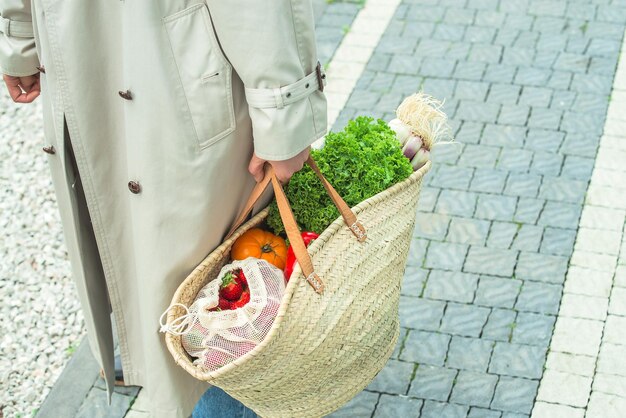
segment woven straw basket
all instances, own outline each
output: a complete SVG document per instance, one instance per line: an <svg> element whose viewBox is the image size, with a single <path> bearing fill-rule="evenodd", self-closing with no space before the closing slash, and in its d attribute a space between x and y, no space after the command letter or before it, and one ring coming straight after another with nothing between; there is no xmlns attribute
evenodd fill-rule
<svg viewBox="0 0 626 418"><path fill-rule="evenodd" d="M432 165L428 163L405 180L357 205L351 211L366 228L367 238L360 243L342 218L335 220L308 248L312 265L324 284L321 293L311 287L304 270L307 260L298 253L294 237L299 237L297 231L289 237L296 252L298 263L286 288L279 312L267 337L253 350L214 372L207 372L194 365L182 346L180 336L166 334L166 343L177 364L198 379L206 381L221 388L263 417L320 417L335 411L364 389L384 366L393 351L399 335L399 304L400 288L415 222L416 210L422 179ZM190 306L199 290L216 277L222 266L229 262L230 249L236 239L248 230L258 225L267 217L268 207L239 227L195 268L177 290L171 302ZM185 313L181 307L172 307L167 317L168 324ZM274 175L272 181L280 209L279 195L285 197ZM281 215L289 232L289 226L281 208Z"/></svg>

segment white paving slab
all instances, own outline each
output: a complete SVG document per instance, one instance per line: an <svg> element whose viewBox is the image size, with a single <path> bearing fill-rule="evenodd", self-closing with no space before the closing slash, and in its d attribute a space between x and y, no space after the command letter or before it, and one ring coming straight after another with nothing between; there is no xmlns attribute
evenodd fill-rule
<svg viewBox="0 0 626 418"><path fill-rule="evenodd" d="M626 122L626 40L625 36L621 57L615 79L605 125L580 221L579 228L564 287L564 291L546 365L532 414L532 418L584 417L597 418L626 417L626 265L626 237L623 232L626 216Z"/></svg>

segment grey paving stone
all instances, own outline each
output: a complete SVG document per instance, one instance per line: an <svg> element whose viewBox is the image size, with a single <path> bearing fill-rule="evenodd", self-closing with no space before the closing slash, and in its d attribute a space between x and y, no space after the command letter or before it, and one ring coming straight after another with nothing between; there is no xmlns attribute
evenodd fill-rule
<svg viewBox="0 0 626 418"><path fill-rule="evenodd" d="M481 335L481 338L489 339L499 341L509 341L515 324L516 312L512 310L504 309L493 309L490 315Z"/></svg>
<svg viewBox="0 0 626 418"><path fill-rule="evenodd" d="M587 181L591 178L591 176L595 162L593 158L580 157L576 156L566 156L564 164L561 173L561 177L569 179L576 179L580 180Z"/></svg>
<svg viewBox="0 0 626 418"><path fill-rule="evenodd" d="M472 168L443 165L439 165L436 170L436 174L430 179L429 184L432 186L447 189L467 190L473 175L473 170Z"/></svg>
<svg viewBox="0 0 626 418"><path fill-rule="evenodd" d="M504 193L507 195L529 197L537 197L539 188L542 182L542 176L525 173L511 173L508 178Z"/></svg>
<svg viewBox="0 0 626 418"><path fill-rule="evenodd" d="M478 142L485 126L484 124L479 122L463 121L459 130L456 134L456 140L461 143L470 144L477 144Z"/></svg>
<svg viewBox="0 0 626 418"><path fill-rule="evenodd" d="M403 279L402 283L401 294L408 296L421 296L423 291L424 284L429 274L430 270L424 269L418 266L407 265Z"/></svg>
<svg viewBox="0 0 626 418"><path fill-rule="evenodd" d="M592 135L572 132L567 134L561 147L560 152L566 155L574 155L595 158L600 136L601 135Z"/></svg>
<svg viewBox="0 0 626 418"><path fill-rule="evenodd" d="M575 203L582 204L587 188L587 181L574 180L557 176L556 178L545 178L539 193L539 196L548 200L553 200L561 202Z"/></svg>
<svg viewBox="0 0 626 418"><path fill-rule="evenodd" d="M444 302L405 296L401 296L399 309L400 313L400 325L405 328L425 330L438 330L445 306Z"/></svg>
<svg viewBox="0 0 626 418"><path fill-rule="evenodd" d="M469 57L469 61L476 61L488 63L499 63L502 56L503 50L502 46L498 45L481 43L476 43L472 45Z"/></svg>
<svg viewBox="0 0 626 418"><path fill-rule="evenodd" d="M527 198L521 197L518 201L516 210L513 218L514 222L527 223L533 224L536 223L546 203L545 200L539 199Z"/></svg>
<svg viewBox="0 0 626 418"><path fill-rule="evenodd" d="M495 7L491 7L498 2L491 0L470 0L468 6L469 8L472 2L477 3L489 3L489 8L493 10L478 10L475 19L475 26L483 26L499 28L502 26L505 17L505 13L495 11Z"/></svg>
<svg viewBox="0 0 626 418"><path fill-rule="evenodd" d="M458 243L480 245L484 244L489 230L490 225L488 221L484 221L468 218L463 218L453 217L450 224L446 241Z"/></svg>
<svg viewBox="0 0 626 418"><path fill-rule="evenodd" d="M79 418L108 417L123 417L130 407L133 399L133 397L124 395L117 393L113 393L110 406L108 402L106 391L98 388L94 388L88 393L75 417Z"/></svg>
<svg viewBox="0 0 626 418"><path fill-rule="evenodd" d="M470 187L470 191L490 193L501 193L504 187L507 176L507 172L503 170L489 169L477 169L474 173Z"/></svg>
<svg viewBox="0 0 626 418"><path fill-rule="evenodd" d="M502 170L510 171L516 173L525 173L527 172L533 157L533 152L528 150L512 149L503 148L497 163L496 167Z"/></svg>
<svg viewBox="0 0 626 418"><path fill-rule="evenodd" d="M517 68L514 64L489 64L486 68L483 79L485 81L501 83L511 83L515 75ZM505 55L507 50L505 48Z"/></svg>
<svg viewBox="0 0 626 418"><path fill-rule="evenodd" d="M461 25L445 23L439 23L435 28L433 35L432 34L433 39L438 39L450 41L462 41L465 31L465 26Z"/></svg>
<svg viewBox="0 0 626 418"><path fill-rule="evenodd" d="M527 414L516 413L510 412L502 412L501 418L529 418L529 415Z"/></svg>
<svg viewBox="0 0 626 418"><path fill-rule="evenodd" d="M491 85L487 99L488 102L491 102L503 104L512 105L516 104L519 97L521 91L521 87L515 85L495 83Z"/></svg>
<svg viewBox="0 0 626 418"><path fill-rule="evenodd" d="M393 55L382 52L377 52L375 51L372 55L366 66L366 70L377 71L385 71L388 67Z"/></svg>
<svg viewBox="0 0 626 418"><path fill-rule="evenodd" d="M540 151L535 153L530 170L530 172L547 176L556 176L560 174L564 159L563 155L558 154L551 152Z"/></svg>
<svg viewBox="0 0 626 418"><path fill-rule="evenodd" d="M390 91L399 92L405 95L409 95L419 90L421 85L423 81L422 77L414 75L398 74L391 74L395 76L394 80L390 89Z"/></svg>
<svg viewBox="0 0 626 418"><path fill-rule="evenodd" d="M436 7L428 5L411 5L407 13L406 18L412 20L424 21L429 22L440 21L443 19L446 9L443 7Z"/></svg>
<svg viewBox="0 0 626 418"><path fill-rule="evenodd" d="M555 63L554 68L560 70L564 70L574 72L584 73L588 66L590 58L584 55L565 52L561 52L558 57Z"/></svg>
<svg viewBox="0 0 626 418"><path fill-rule="evenodd" d="M426 257L426 251L428 247L429 241L424 239L413 238L409 247L409 255L407 261L407 265L414 266L422 266Z"/></svg>
<svg viewBox="0 0 626 418"><path fill-rule="evenodd" d="M440 193L436 207L437 213L470 217L473 215L475 210L477 197L476 193L470 192L451 190L444 190Z"/></svg>
<svg viewBox="0 0 626 418"><path fill-rule="evenodd" d="M456 370L425 365L419 365L413 381L409 390L409 395L424 399L444 401L448 399L457 372Z"/></svg>
<svg viewBox="0 0 626 418"><path fill-rule="evenodd" d="M430 187L423 185L419 197L418 206L418 210L424 212L431 212L435 209L436 202L441 189Z"/></svg>
<svg viewBox="0 0 626 418"><path fill-rule="evenodd" d="M519 30L506 28L500 28L497 33L496 38L492 43L502 45L506 47L512 46L520 32ZM517 61L511 57L504 55L503 62L507 64L513 64ZM505 54L512 49L505 49ZM524 65L524 63L520 63L517 65Z"/></svg>
<svg viewBox="0 0 626 418"><path fill-rule="evenodd" d="M423 82L422 87L423 91L436 97L441 100L445 100L449 101L453 97L456 84L455 80L442 79L430 78L425 78Z"/></svg>
<svg viewBox="0 0 626 418"><path fill-rule="evenodd" d="M391 418L404 417L409 418L418 417L423 404L423 400L401 396L395 396L384 394L382 394L375 411L374 418Z"/></svg>
<svg viewBox="0 0 626 418"><path fill-rule="evenodd" d="M473 407L471 407L468 415L467 418L500 418L501 416L501 412L487 409L483 408Z"/></svg>
<svg viewBox="0 0 626 418"><path fill-rule="evenodd" d="M466 417L468 408L467 406L431 401L425 401L420 418L462 418Z"/></svg>
<svg viewBox="0 0 626 418"><path fill-rule="evenodd" d="M540 34L539 32L529 31L520 31L520 32L513 45L513 47L518 48L536 48L537 42L539 38Z"/></svg>
<svg viewBox="0 0 626 418"><path fill-rule="evenodd" d="M478 372L486 372L493 347L493 342L476 338L469 338L454 336L451 341L446 362L446 367L464 370L470 370Z"/></svg>
<svg viewBox="0 0 626 418"><path fill-rule="evenodd" d="M538 381L504 376L499 379L491 406L492 409L529 414L531 411L537 391L538 385Z"/></svg>
<svg viewBox="0 0 626 418"><path fill-rule="evenodd" d="M404 347L400 355L401 360L417 363L421 365L443 366L445 359L449 343L451 336L440 333L410 330L405 342ZM415 382L408 394L414 394L413 389Z"/></svg>
<svg viewBox="0 0 626 418"><path fill-rule="evenodd" d="M472 26L468 26L465 33L465 40L471 42L491 43L494 39L497 31L493 28Z"/></svg>
<svg viewBox="0 0 626 418"><path fill-rule="evenodd" d="M540 252L542 253L565 256L570 256L573 249L576 236L576 231L574 230L553 228L548 227L545 230Z"/></svg>
<svg viewBox="0 0 626 418"><path fill-rule="evenodd" d="M520 255L515 271L516 277L523 280L527 280L563 284L568 264L568 257L522 252Z"/></svg>
<svg viewBox="0 0 626 418"><path fill-rule="evenodd" d="M459 24L466 25L470 25L473 23L475 15L475 11L471 9L453 8L447 8L445 15L445 21L449 23Z"/></svg>
<svg viewBox="0 0 626 418"><path fill-rule="evenodd" d="M530 252L537 252L539 249L541 241L543 236L544 228L539 226L524 224L520 224L520 228L511 246L511 249Z"/></svg>
<svg viewBox="0 0 626 418"><path fill-rule="evenodd" d="M526 132L526 129L521 127L506 126L487 124L483 132L481 143L488 145L499 146L505 148L522 148L524 144L524 140Z"/></svg>
<svg viewBox="0 0 626 418"><path fill-rule="evenodd" d="M485 324L490 311L489 309L472 305L468 305L453 303L448 303L444 316L441 322L440 331L455 335L474 337L478 337L482 329Z"/></svg>
<svg viewBox="0 0 626 418"><path fill-rule="evenodd" d="M477 145L469 144L464 147L464 150L458 162L459 165L467 167L484 168L490 168L494 167L500 152L500 148L483 145Z"/></svg>
<svg viewBox="0 0 626 418"><path fill-rule="evenodd" d="M592 93L580 93L576 94L575 99L573 103L573 107L580 112L585 112L596 113L600 117L604 115L608 107L608 102L606 94L601 94L594 92ZM574 94L574 92L568 92Z"/></svg>
<svg viewBox="0 0 626 418"><path fill-rule="evenodd" d="M419 72L420 75L426 77L450 77L454 70L456 63L452 61L442 58L441 59L433 58L432 59L424 60L421 65Z"/></svg>
<svg viewBox="0 0 626 418"><path fill-rule="evenodd" d="M400 36L396 35L392 35L387 32L381 39L378 45L377 44L377 49L389 54L411 54L417 46L418 39L410 37Z"/></svg>
<svg viewBox="0 0 626 418"><path fill-rule="evenodd" d="M523 286L515 306L517 310L535 312L545 314L554 314L558 313L559 305L562 292L562 286L558 284L551 284L526 281Z"/></svg>
<svg viewBox="0 0 626 418"><path fill-rule="evenodd" d="M514 305L521 288L522 281L511 278L504 278L485 276L481 276L476 294L475 304L493 307L512 308Z"/></svg>
<svg viewBox="0 0 626 418"><path fill-rule="evenodd" d="M526 66L533 61L535 54L534 48L512 48L505 48L503 56L502 63L509 65L522 66ZM517 39L519 35L519 31L513 31L511 38L511 42ZM507 33L505 32L499 32L499 36L502 33ZM519 70L515 72L517 73Z"/></svg>
<svg viewBox="0 0 626 418"><path fill-rule="evenodd" d="M432 270L429 276L427 284L424 293L424 297L434 299L470 303L474 298L474 294L477 286L478 276L476 275L458 272L454 272L439 270Z"/></svg>
<svg viewBox="0 0 626 418"><path fill-rule="evenodd" d="M448 50L446 51L445 56L446 59L449 59L461 61L465 61L469 53L470 45L466 43L460 42L452 42ZM480 76L479 78L473 78L476 80L480 80ZM455 71L456 74L456 68Z"/></svg>
<svg viewBox="0 0 626 418"><path fill-rule="evenodd" d="M504 342L496 342L489 367L489 372L502 375L518 377L523 377L533 379L537 379L541 377L547 348Z"/></svg>
<svg viewBox="0 0 626 418"><path fill-rule="evenodd" d="M490 275L510 277L513 273L517 258L517 251L488 248L475 246L471 246L464 266L464 271L472 273L477 273Z"/></svg>
<svg viewBox="0 0 626 418"><path fill-rule="evenodd" d="M362 391L344 406L340 409L327 416L330 418L343 418L366 417L371 416L376 406L380 395L374 392Z"/></svg>
<svg viewBox="0 0 626 418"><path fill-rule="evenodd" d="M402 346L403 348L405 338L408 330L405 328L400 328L400 334L393 352L390 358L393 359L398 359Z"/></svg>
<svg viewBox="0 0 626 418"><path fill-rule="evenodd" d="M557 132L556 130L552 130L532 128L528 132L525 144L525 148L543 152L556 152L562 143L565 136L564 132Z"/></svg>
<svg viewBox="0 0 626 418"><path fill-rule="evenodd" d="M533 107L527 125L533 128L552 129L557 130L559 127L563 112L557 109L541 108Z"/></svg>
<svg viewBox="0 0 626 418"><path fill-rule="evenodd" d="M475 217L481 219L495 220L508 221L512 220L516 208L517 198L513 197L482 194L478 196L478 200L476 206Z"/></svg>
<svg viewBox="0 0 626 418"><path fill-rule="evenodd" d="M497 376L488 374L462 370L459 373L450 398L450 402L474 406L489 407L494 394L495 389L498 378Z"/></svg>
<svg viewBox="0 0 626 418"><path fill-rule="evenodd" d="M492 103L483 103L475 101L469 101L461 100L457 116L459 119L479 122L495 123L501 105Z"/></svg>
<svg viewBox="0 0 626 418"><path fill-rule="evenodd" d="M443 242L436 242L434 241L430 243L425 263L425 267L430 268L437 269L458 271L462 268L468 248L468 245Z"/></svg>
<svg viewBox="0 0 626 418"><path fill-rule="evenodd" d="M460 100L473 100L484 101L487 95L489 88L489 84L484 82L470 81L458 81L456 88L455 95L455 99Z"/></svg>
<svg viewBox="0 0 626 418"><path fill-rule="evenodd" d="M389 360L385 366L368 386L366 390L395 394L404 394L407 392L413 373L414 365L415 364L396 360Z"/></svg>
<svg viewBox="0 0 626 418"><path fill-rule="evenodd" d="M404 24L403 36L411 36L417 38L429 38L434 31L435 25L433 22L420 22L416 21L406 20ZM407 16L408 19L408 13Z"/></svg>
<svg viewBox="0 0 626 418"><path fill-rule="evenodd" d="M500 222L494 221L490 229L489 236L487 240L487 246L489 247L505 249L509 249L514 238L519 228L517 224L506 222Z"/></svg>
<svg viewBox="0 0 626 418"><path fill-rule="evenodd" d="M610 94L613 81L612 72L611 75L587 74L574 74L571 86L572 90L582 93L595 93Z"/></svg>
<svg viewBox="0 0 626 418"><path fill-rule="evenodd" d="M587 49L587 54L593 56L612 57L618 54L620 50L620 44L619 40L615 39L591 39L590 43Z"/></svg>
<svg viewBox="0 0 626 418"><path fill-rule="evenodd" d="M511 125L524 126L527 124L530 113L530 107L525 105L506 105L506 104L502 106L497 122L501 125Z"/></svg>
<svg viewBox="0 0 626 418"><path fill-rule="evenodd" d="M454 78L462 80L481 80L485 71L487 67L486 63L480 62L473 62L459 61L456 66L454 74Z"/></svg>
<svg viewBox="0 0 626 418"><path fill-rule="evenodd" d="M560 130L569 133L579 133L584 132L588 135L598 135L602 134L604 123L604 119L599 117L596 115L587 113L571 111L566 111L564 113L560 128Z"/></svg>
<svg viewBox="0 0 626 418"><path fill-rule="evenodd" d="M542 69L530 67L520 67L517 72L515 77L514 82L518 84L532 86L542 86L546 84L548 80L551 75L551 71L549 70Z"/></svg>
<svg viewBox="0 0 626 418"><path fill-rule="evenodd" d="M549 344L555 321L555 316L524 312L520 312L517 317L516 324L512 336L512 342L522 344L535 345L543 347L547 347Z"/></svg>
<svg viewBox="0 0 626 418"><path fill-rule="evenodd" d="M550 104L550 108L565 110L571 109L574 103L577 98L577 93L571 91L561 90L555 90Z"/></svg>
<svg viewBox="0 0 626 418"><path fill-rule="evenodd" d="M440 58L444 55L446 50L450 47L451 43L452 42L444 40L426 39L421 39L415 51L415 56L422 57L427 57Z"/></svg>
<svg viewBox="0 0 626 418"><path fill-rule="evenodd" d="M446 234L450 220L450 216L431 213L417 213L414 236L421 238L440 240L443 240Z"/></svg>
<svg viewBox="0 0 626 418"><path fill-rule="evenodd" d="M543 87L524 86L519 100L519 104L523 104L535 107L548 107L552 98L553 90Z"/></svg>
<svg viewBox="0 0 626 418"><path fill-rule="evenodd" d="M581 205L568 203L547 201L538 221L539 225L551 226L555 227L576 229L577 228L580 215L582 209Z"/></svg>

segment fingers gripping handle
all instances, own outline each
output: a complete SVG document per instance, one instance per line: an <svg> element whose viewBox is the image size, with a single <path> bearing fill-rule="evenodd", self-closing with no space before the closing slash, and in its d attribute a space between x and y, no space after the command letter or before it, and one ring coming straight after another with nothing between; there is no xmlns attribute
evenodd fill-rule
<svg viewBox="0 0 626 418"><path fill-rule="evenodd" d="M230 238L235 231L242 225L258 200L271 182L273 186L280 215L297 260L307 280L317 293L322 293L324 284L314 271L312 262L300 233L294 216L283 189L270 164L266 164L264 178L254 188L244 208L234 222L225 239ZM322 183L329 196L341 214L346 224L360 243L366 240L367 232L354 213L323 175L314 160L309 156L307 163L315 173Z"/></svg>

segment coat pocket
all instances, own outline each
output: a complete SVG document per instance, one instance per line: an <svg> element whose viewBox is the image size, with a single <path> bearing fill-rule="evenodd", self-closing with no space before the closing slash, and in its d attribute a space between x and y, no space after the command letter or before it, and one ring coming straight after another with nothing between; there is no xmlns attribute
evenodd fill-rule
<svg viewBox="0 0 626 418"><path fill-rule="evenodd" d="M222 52L218 43L207 6L202 2L181 11L163 18L182 87L188 107L185 111L189 113L200 148L206 148L233 132L235 128L235 119L232 95L232 67Z"/></svg>

